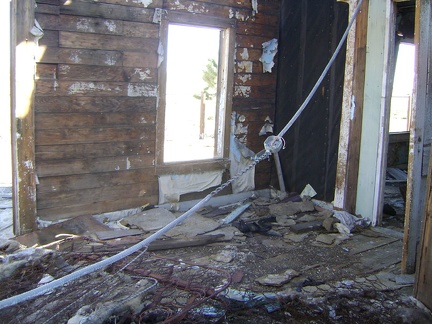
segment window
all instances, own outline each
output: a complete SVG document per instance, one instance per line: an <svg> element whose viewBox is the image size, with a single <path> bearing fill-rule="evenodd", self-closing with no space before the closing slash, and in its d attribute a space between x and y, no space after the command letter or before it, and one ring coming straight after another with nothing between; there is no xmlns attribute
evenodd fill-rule
<svg viewBox="0 0 432 324"><path fill-rule="evenodd" d="M205 21L201 18L186 16L177 14L174 18L169 17L161 23L161 46L164 50L159 53L162 57L159 78L159 99L157 123L157 165L173 171L176 165L191 165L193 161L202 164L212 164L221 166L220 161L228 159L229 147L229 132L233 83L234 33L232 21L223 19Z"/></svg>
<svg viewBox="0 0 432 324"><path fill-rule="evenodd" d="M399 46L396 63L396 68L394 78L393 89L391 101L390 116L390 121L389 132L406 132L410 130L411 116L411 103L414 84L414 73L415 69L414 65L415 47L413 44L405 43L401 43Z"/></svg>

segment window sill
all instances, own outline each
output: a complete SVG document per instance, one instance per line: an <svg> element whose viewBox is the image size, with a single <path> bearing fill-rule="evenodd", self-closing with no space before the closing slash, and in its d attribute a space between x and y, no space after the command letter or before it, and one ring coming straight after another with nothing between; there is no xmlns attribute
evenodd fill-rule
<svg viewBox="0 0 432 324"><path fill-rule="evenodd" d="M155 171L156 175L175 174L179 174L200 173L210 171L223 170L227 170L230 165L230 159L220 159L218 160L189 161L168 163L160 165L156 165Z"/></svg>

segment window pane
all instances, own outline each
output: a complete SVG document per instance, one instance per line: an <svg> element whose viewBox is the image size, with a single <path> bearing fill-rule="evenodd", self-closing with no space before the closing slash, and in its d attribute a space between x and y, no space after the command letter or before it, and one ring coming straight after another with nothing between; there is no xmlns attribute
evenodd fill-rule
<svg viewBox="0 0 432 324"><path fill-rule="evenodd" d="M414 83L414 71L415 69L414 64L415 46L411 44L401 43L399 47L396 64L396 67L393 86L393 91L391 101L390 121L389 132L402 132L409 131L410 125L412 95Z"/></svg>
<svg viewBox="0 0 432 324"><path fill-rule="evenodd" d="M164 146L164 162L173 162L211 159L215 157L215 136L217 88L217 82L220 35L220 29L170 24L168 31L167 69Z"/></svg>

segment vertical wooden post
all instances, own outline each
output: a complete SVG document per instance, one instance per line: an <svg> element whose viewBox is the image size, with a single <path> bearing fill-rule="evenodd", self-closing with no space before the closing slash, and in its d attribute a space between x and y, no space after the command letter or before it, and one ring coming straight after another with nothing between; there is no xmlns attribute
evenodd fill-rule
<svg viewBox="0 0 432 324"><path fill-rule="evenodd" d="M14 234L19 235L32 231L36 229L36 189L35 156L34 113L33 109L35 61L34 57L36 46L34 37L30 32L34 24L35 0L24 1L12 0L11 27L11 75L12 145L13 182L14 216Z"/></svg>
<svg viewBox="0 0 432 324"><path fill-rule="evenodd" d="M356 213L372 221L373 226L381 222L382 215L386 168L388 140L388 132L391 92L393 66L394 62L395 28L396 23L395 4L389 0L384 1L370 1L368 12L368 27L363 110L361 140L359 159L359 171L356 204Z"/></svg>
<svg viewBox="0 0 432 324"><path fill-rule="evenodd" d="M334 205L337 208L346 210L355 213L358 173L358 165L360 149L360 139L362 122L363 100L365 73L366 49L367 23L369 0L364 0L355 23L349 33L347 39L345 71L339 143ZM358 0L338 0L349 4L349 19L352 19L353 13L359 2Z"/></svg>
<svg viewBox="0 0 432 324"><path fill-rule="evenodd" d="M412 121L410 129L410 139L408 169L407 193L405 219L405 228L402 261L402 271L408 273L414 273L416 265L418 246L420 239L421 225L424 213L425 199L427 187L427 168L429 156L428 151L430 149L432 129L430 123L432 111L432 94L430 90L431 78L430 72L432 67L431 59L432 43L430 38L432 37L432 5L431 0L418 0L416 4L415 27L414 40L416 47L416 53L415 66L416 72L412 110Z"/></svg>
<svg viewBox="0 0 432 324"><path fill-rule="evenodd" d="M432 245L432 162L431 164L432 159L430 156L429 161L428 175L426 193L426 209L424 216L421 239L420 243L418 269L416 272L416 279L414 287L414 296L426 305L430 309L432 309L432 255L430 252L430 248Z"/></svg>

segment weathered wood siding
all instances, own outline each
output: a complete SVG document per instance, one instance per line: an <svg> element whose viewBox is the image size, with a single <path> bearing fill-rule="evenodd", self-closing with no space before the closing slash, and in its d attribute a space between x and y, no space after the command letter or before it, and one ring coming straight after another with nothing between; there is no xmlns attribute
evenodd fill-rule
<svg viewBox="0 0 432 324"><path fill-rule="evenodd" d="M334 0L324 0L320 1L308 0L301 1L291 0L284 0L281 7L279 61L278 70L279 75L276 116L276 132L280 131L297 111L315 84L331 57L348 23L348 5ZM345 55L345 48L343 47L335 62L305 110L285 136L286 149L279 152L287 190L301 192L308 183L318 192L317 198L329 201L333 201L335 184L343 86Z"/></svg>
<svg viewBox="0 0 432 324"><path fill-rule="evenodd" d="M40 41L40 54L38 58L35 103L36 168L38 177L37 196L38 215L41 219L53 220L80 215L100 213L138 207L147 203L154 204L158 202L158 184L154 169L157 92L157 77L159 33L159 24L153 22L155 8L187 12L193 15L206 15L237 19L235 84L233 109L247 128L246 144L253 150L260 151L264 140L258 133L268 115L273 120L276 85L276 65L271 73L263 74L260 60L262 43L278 36L279 1L258 1L258 13L253 15L251 0L190 1L178 0L161 1L119 0L39 0L35 16L46 34ZM270 182L270 162L265 162L257 169L256 188L267 188Z"/></svg>

